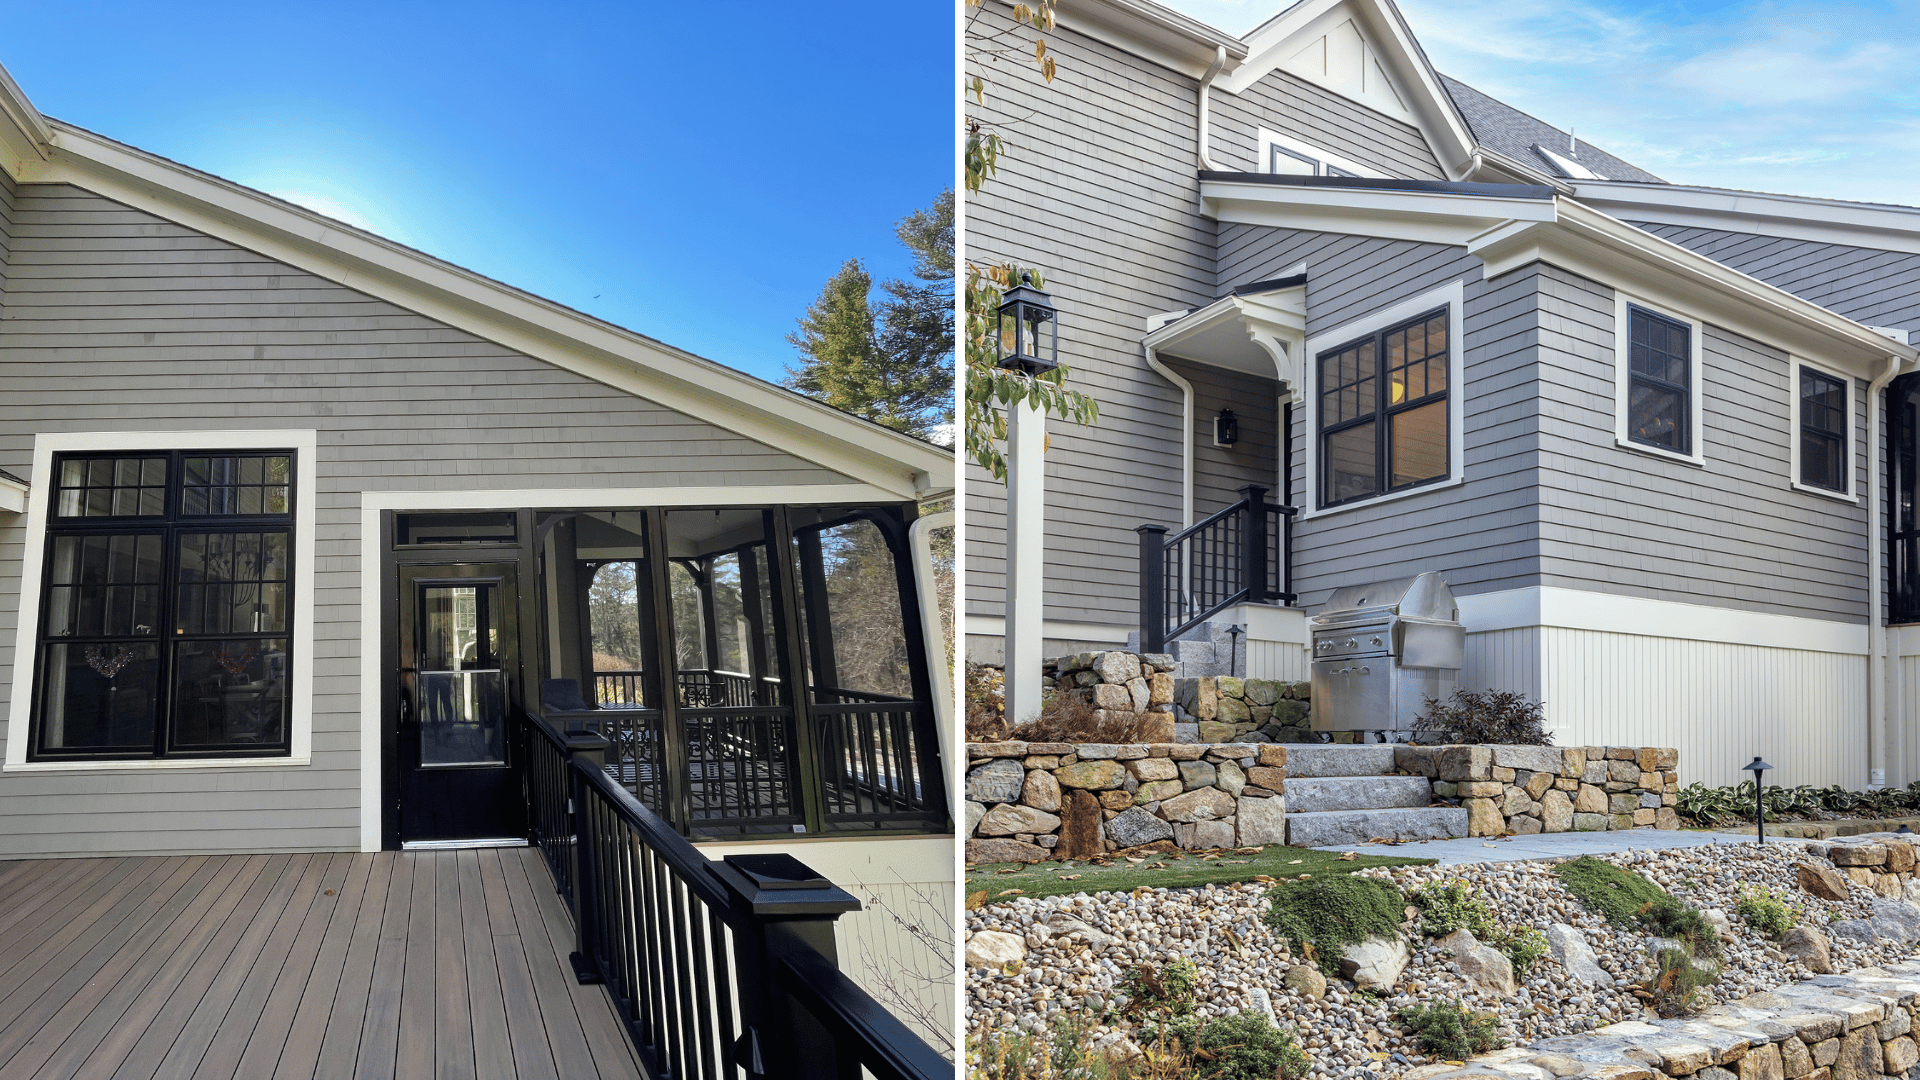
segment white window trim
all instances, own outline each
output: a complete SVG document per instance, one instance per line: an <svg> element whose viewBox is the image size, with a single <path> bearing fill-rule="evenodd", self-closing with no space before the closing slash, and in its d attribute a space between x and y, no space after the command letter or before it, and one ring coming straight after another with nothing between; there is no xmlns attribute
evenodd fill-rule
<svg viewBox="0 0 1920 1080"><path fill-rule="evenodd" d="M1858 445L1856 393L1858 389L1854 378L1828 366L1796 357L1789 357L1789 482L1791 489L1833 500L1858 505ZM1801 483L1800 373L1803 368L1837 379L1846 387L1844 455L1847 485L1844 493Z"/></svg>
<svg viewBox="0 0 1920 1080"><path fill-rule="evenodd" d="M1306 369L1304 392L1306 494L1299 515L1302 521L1366 509L1463 485L1464 481L1464 426L1463 327L1464 281L1457 279L1425 293L1309 338L1302 353ZM1444 305L1448 312L1448 476L1444 480L1322 509L1320 505L1320 430L1319 358L1321 353Z"/></svg>
<svg viewBox="0 0 1920 1080"><path fill-rule="evenodd" d="M1293 153L1317 159L1323 169L1329 165L1363 178L1387 178L1385 174L1323 149L1310 143L1263 128L1258 128L1257 133L1259 173L1272 173L1272 147L1277 146Z"/></svg>
<svg viewBox="0 0 1920 1080"><path fill-rule="evenodd" d="M20 601L4 766L5 773L65 772L80 773L193 769L274 768L311 765L315 636L315 547L317 431L312 429L186 431L43 433L35 436L19 594ZM38 674L37 642L49 504L56 485L51 482L53 456L62 452L106 451L288 449L295 450L294 601L290 632L293 638L290 755L262 758L182 758L110 761L27 761L27 749L32 737L32 693Z"/></svg>
<svg viewBox="0 0 1920 1080"><path fill-rule="evenodd" d="M1662 459L1705 467L1704 401L1705 397L1703 352L1705 323L1697 316L1616 288L1614 339L1616 390L1615 431L1616 445L1624 449ZM1628 406L1630 379L1630 342L1628 308L1630 303L1689 326L1689 393L1690 453L1683 454L1631 440L1628 436Z"/></svg>

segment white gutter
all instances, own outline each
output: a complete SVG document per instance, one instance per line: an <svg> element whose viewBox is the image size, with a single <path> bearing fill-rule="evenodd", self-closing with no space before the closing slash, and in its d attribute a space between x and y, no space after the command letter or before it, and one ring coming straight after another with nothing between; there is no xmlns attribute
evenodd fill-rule
<svg viewBox="0 0 1920 1080"><path fill-rule="evenodd" d="M1182 418L1182 448L1181 528L1185 529L1193 524L1194 455L1194 391L1191 383L1159 361L1156 350L1143 343L1143 349L1148 367L1181 389L1183 395Z"/></svg>
<svg viewBox="0 0 1920 1080"><path fill-rule="evenodd" d="M916 578L922 591L918 604L930 678L938 744L941 748L958 746L952 726L952 714L955 688L954 671L944 646L946 638L941 620L938 595L933 588L935 578L931 547L932 533L938 529L952 529L955 524L955 512L948 510L918 518L909 525L908 537ZM960 788L950 786L950 794Z"/></svg>
<svg viewBox="0 0 1920 1080"><path fill-rule="evenodd" d="M1212 84L1226 63L1227 53L1224 46L1217 46L1215 58L1199 82L1198 87L1198 158L1202 170L1219 171L1219 166L1212 161L1209 154L1209 91Z"/></svg>
<svg viewBox="0 0 1920 1080"><path fill-rule="evenodd" d="M1873 380L1868 387L1869 437L1869 520L1866 540L1869 553L1869 640L1868 655L1869 789L1878 789L1886 786L1887 718L1885 682L1888 660L1885 654L1890 638L1884 626L1881 589L1882 561L1881 539L1883 503L1879 496L1881 468L1880 393L1899 372L1902 362L1898 356L1890 356L1884 373Z"/></svg>

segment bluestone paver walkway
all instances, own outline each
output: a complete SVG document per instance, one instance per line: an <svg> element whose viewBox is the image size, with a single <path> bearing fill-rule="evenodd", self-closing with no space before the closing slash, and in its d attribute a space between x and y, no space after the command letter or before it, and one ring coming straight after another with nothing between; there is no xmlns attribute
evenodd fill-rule
<svg viewBox="0 0 1920 1080"><path fill-rule="evenodd" d="M1626 830L1601 832L1575 832L1495 838L1476 837L1414 842L1393 845L1377 844L1337 845L1319 849L1414 858L1431 858L1444 865L1564 858L1634 850L1684 848L1723 844L1754 844L1754 837L1728 833L1693 831ZM1803 841L1768 836L1767 843L1800 845Z"/></svg>

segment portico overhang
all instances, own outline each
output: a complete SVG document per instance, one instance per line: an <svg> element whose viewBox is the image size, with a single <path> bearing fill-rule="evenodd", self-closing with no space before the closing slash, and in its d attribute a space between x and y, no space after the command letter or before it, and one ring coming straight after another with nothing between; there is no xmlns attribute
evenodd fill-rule
<svg viewBox="0 0 1920 1080"><path fill-rule="evenodd" d="M1302 354L1305 337L1305 274L1249 284L1199 309L1173 316L1148 334L1143 342L1151 354L1267 378L1275 378L1290 388L1299 387L1304 372Z"/></svg>

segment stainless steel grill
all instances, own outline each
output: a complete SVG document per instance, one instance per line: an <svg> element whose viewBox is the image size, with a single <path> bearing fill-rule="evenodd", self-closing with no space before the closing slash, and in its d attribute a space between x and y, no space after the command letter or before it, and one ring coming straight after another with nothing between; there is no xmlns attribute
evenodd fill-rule
<svg viewBox="0 0 1920 1080"><path fill-rule="evenodd" d="M1312 623L1312 729L1318 732L1357 731L1401 733L1412 732L1428 698L1445 699L1453 694L1464 655L1464 632L1450 587L1432 572L1337 590Z"/></svg>

